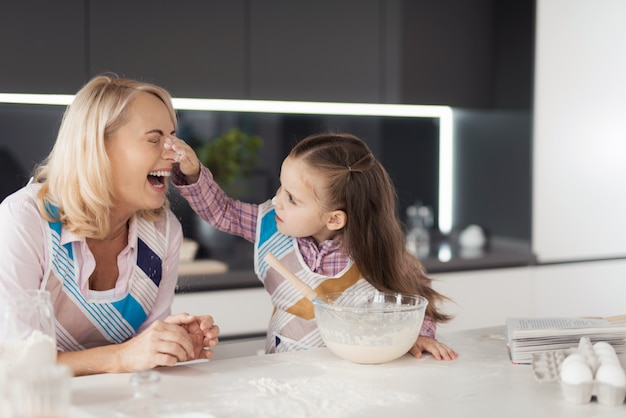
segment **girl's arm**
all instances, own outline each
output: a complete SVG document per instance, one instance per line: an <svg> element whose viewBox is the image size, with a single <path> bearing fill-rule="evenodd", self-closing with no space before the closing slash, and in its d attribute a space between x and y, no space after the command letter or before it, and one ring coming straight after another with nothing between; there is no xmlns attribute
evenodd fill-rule
<svg viewBox="0 0 626 418"><path fill-rule="evenodd" d="M434 339L435 338L436 330L436 323L429 315L425 315L419 335L419 336L423 336L432 338Z"/></svg>
<svg viewBox="0 0 626 418"><path fill-rule="evenodd" d="M189 203L192 209L203 219L216 228L224 232L240 236L251 242L255 241L256 233L256 225L258 206L254 204L237 201L229 197L214 180L212 175L208 169L200 164L192 148L182 140L169 138L166 144L179 155L179 164L173 166L171 181L181 194Z"/></svg>

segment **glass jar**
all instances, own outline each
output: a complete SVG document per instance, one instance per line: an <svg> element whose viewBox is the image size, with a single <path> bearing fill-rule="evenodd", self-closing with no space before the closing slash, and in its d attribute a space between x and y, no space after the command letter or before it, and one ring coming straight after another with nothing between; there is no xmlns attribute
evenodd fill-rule
<svg viewBox="0 0 626 418"><path fill-rule="evenodd" d="M34 370L43 370L56 365L57 350L56 345L55 318L49 292L42 290L26 290L7 298L3 298L0 304L0 399L2 407L0 411L0 416L11 416L11 402L8 389L8 382L16 383L15 378Z"/></svg>
<svg viewBox="0 0 626 418"><path fill-rule="evenodd" d="M72 374L69 366L57 364L38 368L30 368L19 371L13 369L9 375L11 384L8 390L11 418L41 418L56 417L61 418L70 416L70 400L71 394L70 381Z"/></svg>
<svg viewBox="0 0 626 418"><path fill-rule="evenodd" d="M0 355L8 361L7 368L42 367L55 364L57 352L56 345L55 320L54 313L50 297L50 293L44 290L26 290L14 296L0 307Z"/></svg>

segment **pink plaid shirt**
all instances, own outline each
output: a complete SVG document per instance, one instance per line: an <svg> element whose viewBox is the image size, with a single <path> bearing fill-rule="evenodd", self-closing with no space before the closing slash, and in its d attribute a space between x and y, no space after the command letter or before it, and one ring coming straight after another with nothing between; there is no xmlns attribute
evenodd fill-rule
<svg viewBox="0 0 626 418"><path fill-rule="evenodd" d="M202 165L199 180L193 184L187 184L184 176L177 167L173 169L171 179L172 183L189 203L192 209L203 219L221 231L240 236L253 243L256 236L258 205L234 200L227 195L213 179L212 173ZM327 240L318 245L312 237L297 238L299 250L306 264L313 272L330 277L335 276L345 268L349 261L349 257L337 240ZM426 316L419 335L435 338L436 324L430 317Z"/></svg>

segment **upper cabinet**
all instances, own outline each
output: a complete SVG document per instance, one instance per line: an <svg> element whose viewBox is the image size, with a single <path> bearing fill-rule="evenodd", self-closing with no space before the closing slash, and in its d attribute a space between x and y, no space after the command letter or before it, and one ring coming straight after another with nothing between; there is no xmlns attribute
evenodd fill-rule
<svg viewBox="0 0 626 418"><path fill-rule="evenodd" d="M380 101L381 47L382 30L379 0L363 0L307 2L274 1L250 2L241 0L229 1L180 2L174 9L168 0L150 1L150 8L142 2L127 2L123 0L90 3L90 73L112 71L122 75L154 82L168 88L174 96L185 97L273 99L277 100L362 101ZM110 30L113 21L116 30Z"/></svg>
<svg viewBox="0 0 626 418"><path fill-rule="evenodd" d="M106 71L159 84L178 97L432 104L477 108L530 108L533 0L510 2L503 0L442 0L435 2L424 0L319 0L314 2L283 0L213 0L172 2L168 0L60 0L53 2L27 0L1 3L0 8L0 55L0 92L74 93L92 76Z"/></svg>
<svg viewBox="0 0 626 418"><path fill-rule="evenodd" d="M403 103L437 104L465 108L498 109L530 109L531 104L534 40L534 0L509 1L503 0L480 0L462 1L450 0L428 1L407 1L402 2L401 21L402 25L401 44L400 84L402 88L400 96Z"/></svg>
<svg viewBox="0 0 626 418"><path fill-rule="evenodd" d="M384 32L382 4L379 0L361 0L300 2L274 0L259 2L250 2L250 97L265 99L329 101L353 101L378 102L383 98L381 76L387 63L382 59Z"/></svg>
<svg viewBox="0 0 626 418"><path fill-rule="evenodd" d="M174 97L247 98L246 73L248 49L245 0L228 0L179 1L159 0L142 1L106 0L108 1L89 1L89 54L91 75L109 71L122 76L155 83L168 89Z"/></svg>
<svg viewBox="0 0 626 418"><path fill-rule="evenodd" d="M4 1L0 3L0 92L9 93L68 93L77 91L85 81L86 39L84 19L85 11L85 2L81 0L29 1Z"/></svg>

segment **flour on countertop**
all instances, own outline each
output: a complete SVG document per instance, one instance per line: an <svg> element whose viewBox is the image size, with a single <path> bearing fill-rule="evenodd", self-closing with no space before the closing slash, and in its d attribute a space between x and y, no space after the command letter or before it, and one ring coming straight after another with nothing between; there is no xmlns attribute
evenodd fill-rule
<svg viewBox="0 0 626 418"><path fill-rule="evenodd" d="M348 383L344 380L339 382L332 379L316 377L282 380L273 378L239 379L223 390L213 390L203 402L206 406L206 411L218 417L251 417L260 418L286 416L293 418L325 418L359 416L367 409L373 407L396 406L405 403L414 403L418 395L409 393L402 393L395 391L375 390L366 382L354 380Z"/></svg>

